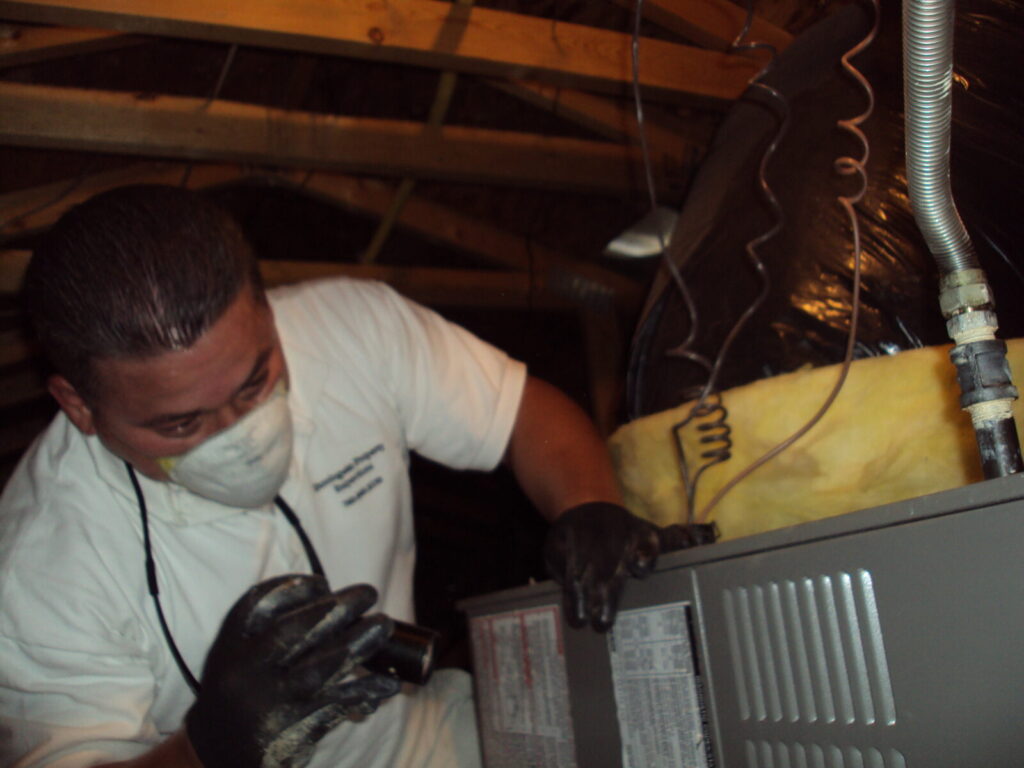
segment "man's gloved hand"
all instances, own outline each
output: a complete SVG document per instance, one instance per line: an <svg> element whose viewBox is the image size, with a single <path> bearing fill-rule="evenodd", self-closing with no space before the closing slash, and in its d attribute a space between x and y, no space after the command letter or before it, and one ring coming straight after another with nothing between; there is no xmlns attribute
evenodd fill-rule
<svg viewBox="0 0 1024 768"><path fill-rule="evenodd" d="M607 631L613 624L622 588L628 575L643 577L650 573L660 551L659 528L633 515L621 506L604 502L590 502L566 510L553 522L545 543L545 562L552 577L563 586L566 618L571 627L581 627L589 622L597 631Z"/></svg>
<svg viewBox="0 0 1024 768"><path fill-rule="evenodd" d="M331 594L323 577L290 574L257 584L239 599L228 614L206 659L198 698L186 716L186 728L192 746L206 768L300 768L308 763L317 741L349 715L373 713L382 700L397 693L401 683L387 676L373 675L345 681L355 667L376 653L390 636L394 626L387 616L360 617L377 600L377 592L369 585L356 585Z"/></svg>
<svg viewBox="0 0 1024 768"><path fill-rule="evenodd" d="M715 542L719 534L714 523L658 527L632 514L619 505L606 502L591 502L571 508L558 517L551 526L545 544L545 563L550 574L563 588L566 618L570 626L580 628L589 622L598 631L608 631L614 622L623 585L628 575L643 578L653 570L659 554Z"/></svg>

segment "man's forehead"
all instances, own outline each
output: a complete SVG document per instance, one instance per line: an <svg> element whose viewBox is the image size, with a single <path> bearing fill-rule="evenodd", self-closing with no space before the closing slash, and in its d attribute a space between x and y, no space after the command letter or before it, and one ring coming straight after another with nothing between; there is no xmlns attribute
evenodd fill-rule
<svg viewBox="0 0 1024 768"><path fill-rule="evenodd" d="M212 360L175 360L162 356L99 361L96 371L99 387L100 399L106 407L116 407L121 410L151 414L171 410L188 411L210 407L210 403L230 394L242 387L265 367L276 346L276 339L260 348L252 350L255 354L240 354L242 350L236 347L230 353Z"/></svg>
<svg viewBox="0 0 1024 768"><path fill-rule="evenodd" d="M163 412L182 412L211 407L219 400L227 399L264 365L278 346L272 315L265 305L261 306L248 297L240 297L219 320L190 347L147 355L93 360L93 367L99 398L104 408L114 408L136 418L151 418Z"/></svg>

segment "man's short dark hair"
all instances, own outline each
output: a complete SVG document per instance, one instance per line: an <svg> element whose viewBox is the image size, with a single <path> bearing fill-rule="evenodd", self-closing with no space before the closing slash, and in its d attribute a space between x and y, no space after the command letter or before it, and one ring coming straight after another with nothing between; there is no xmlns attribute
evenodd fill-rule
<svg viewBox="0 0 1024 768"><path fill-rule="evenodd" d="M256 258L236 222L227 213L198 193L174 187L143 185L118 188L97 196L67 212L45 236L31 259L23 286L23 297L43 350L56 371L68 379L84 397L97 394L92 362L96 359L150 356L189 347L221 317L244 288L250 288L259 302L265 301Z"/></svg>

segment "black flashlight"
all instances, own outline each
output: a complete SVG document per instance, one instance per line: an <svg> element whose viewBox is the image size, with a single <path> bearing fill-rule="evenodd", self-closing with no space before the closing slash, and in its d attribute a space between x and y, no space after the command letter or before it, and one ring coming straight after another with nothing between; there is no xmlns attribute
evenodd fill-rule
<svg viewBox="0 0 1024 768"><path fill-rule="evenodd" d="M381 650L362 665L372 672L389 675L406 682L422 685L428 681L434 668L435 647L439 634L433 630L416 625L394 620L394 633Z"/></svg>

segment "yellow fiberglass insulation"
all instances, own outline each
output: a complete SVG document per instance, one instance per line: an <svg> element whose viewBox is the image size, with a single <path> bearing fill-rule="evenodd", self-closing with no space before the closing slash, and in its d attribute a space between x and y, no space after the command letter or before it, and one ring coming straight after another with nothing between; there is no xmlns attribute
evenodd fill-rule
<svg viewBox="0 0 1024 768"><path fill-rule="evenodd" d="M945 345L856 361L837 400L817 425L800 440L735 486L710 512L725 540L962 486L983 479L969 415L959 409L956 373ZM732 458L707 470L699 479L695 507L699 513L726 482L800 427L819 409L833 386L842 366L836 365L785 374L723 392L732 432ZM677 408L641 418L619 429L609 442L628 506L633 512L660 525L685 521L686 504L671 427L689 414L690 402ZM683 431L684 452L693 467L700 464L699 433L690 426ZM1008 342L1011 370L1024 373L1024 338ZM1013 406L1019 428L1024 410L1018 400Z"/></svg>

